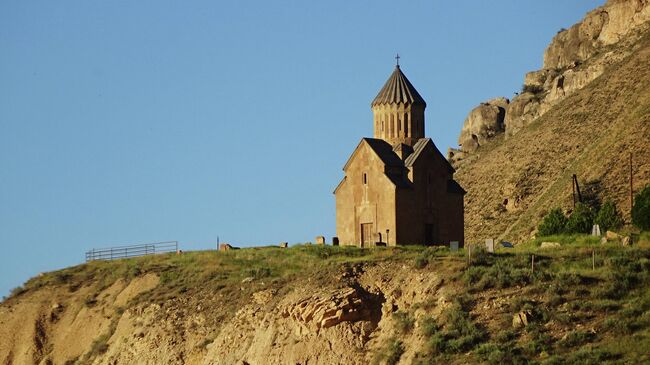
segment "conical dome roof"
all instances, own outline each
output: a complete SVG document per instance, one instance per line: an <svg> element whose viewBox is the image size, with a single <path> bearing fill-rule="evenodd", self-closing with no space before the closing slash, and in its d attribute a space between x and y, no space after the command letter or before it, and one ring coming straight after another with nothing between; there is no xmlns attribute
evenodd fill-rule
<svg viewBox="0 0 650 365"><path fill-rule="evenodd" d="M398 64L394 71L371 104L372 106L384 104L395 104L399 103L408 104L419 104L427 106L424 100L403 73Z"/></svg>

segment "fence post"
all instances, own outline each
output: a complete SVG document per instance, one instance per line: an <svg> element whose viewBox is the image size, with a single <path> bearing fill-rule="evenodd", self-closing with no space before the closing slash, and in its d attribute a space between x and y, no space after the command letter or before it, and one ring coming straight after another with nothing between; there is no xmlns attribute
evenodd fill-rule
<svg viewBox="0 0 650 365"><path fill-rule="evenodd" d="M531 260L531 271L533 275L534 273L535 255L533 254L532 253Z"/></svg>
<svg viewBox="0 0 650 365"><path fill-rule="evenodd" d="M595 251L596 250L592 249L592 270L595 270Z"/></svg>

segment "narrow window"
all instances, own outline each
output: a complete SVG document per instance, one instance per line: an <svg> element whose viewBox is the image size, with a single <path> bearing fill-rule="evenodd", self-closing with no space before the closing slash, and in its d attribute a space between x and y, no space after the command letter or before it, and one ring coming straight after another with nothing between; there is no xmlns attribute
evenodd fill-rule
<svg viewBox="0 0 650 365"><path fill-rule="evenodd" d="M366 185L367 183L367 174L365 173L363 173L363 184Z"/></svg>
<svg viewBox="0 0 650 365"><path fill-rule="evenodd" d="M405 137L410 137L409 133L408 122L408 115L406 112L404 115L404 133Z"/></svg>

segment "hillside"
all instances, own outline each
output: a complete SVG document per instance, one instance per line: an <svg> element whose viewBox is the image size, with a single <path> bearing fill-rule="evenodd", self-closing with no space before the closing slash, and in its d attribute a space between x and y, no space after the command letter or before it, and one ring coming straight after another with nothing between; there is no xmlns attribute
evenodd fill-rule
<svg viewBox="0 0 650 365"><path fill-rule="evenodd" d="M497 98L481 104L469 114L459 139L460 149L450 151L450 158L458 170L456 178L466 190L466 240L477 242L489 237L500 238L520 242L532 236L540 219L550 208L557 207L570 210L572 206L571 176L575 173L587 198L593 200L613 200L629 219L629 157L632 153L635 191L650 183L650 64L650 3L633 0L612 1L588 14L583 21L558 34L545 52L544 69L526 74L522 93L511 100Z"/></svg>
<svg viewBox="0 0 650 365"><path fill-rule="evenodd" d="M541 250L538 242L494 255L475 250L471 266L467 265L466 252L453 253L444 248L387 248L367 249L319 246L299 246L287 249L272 247L221 252L213 251L160 255L109 262L95 262L41 275L28 282L0 305L0 364L320 364L539 363L543 364L640 363L650 361L650 290L650 238L646 234L635 249L614 244L600 245L597 238L579 237L564 239L560 248ZM592 270L592 249L596 250L596 270ZM534 273L530 267L531 253L536 255Z"/></svg>

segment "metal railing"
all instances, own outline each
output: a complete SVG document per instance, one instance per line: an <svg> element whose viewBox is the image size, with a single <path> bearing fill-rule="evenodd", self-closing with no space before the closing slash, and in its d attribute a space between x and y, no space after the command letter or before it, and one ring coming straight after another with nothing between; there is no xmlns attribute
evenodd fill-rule
<svg viewBox="0 0 650 365"><path fill-rule="evenodd" d="M113 247L107 248L93 249L86 252L86 262L96 260L110 260L156 254L162 253L177 252L178 250L178 241L169 241L167 242L162 242Z"/></svg>

